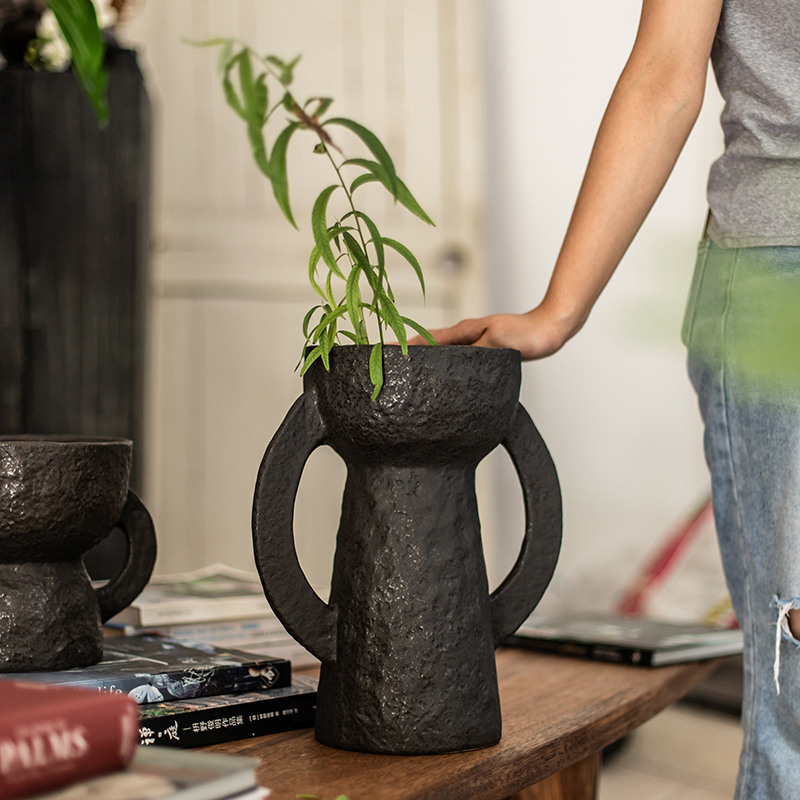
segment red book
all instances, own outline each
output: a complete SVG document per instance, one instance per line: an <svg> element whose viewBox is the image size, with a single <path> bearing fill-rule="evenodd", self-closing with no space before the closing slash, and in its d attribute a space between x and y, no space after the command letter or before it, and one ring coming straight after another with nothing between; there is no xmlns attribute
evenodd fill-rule
<svg viewBox="0 0 800 800"><path fill-rule="evenodd" d="M0 798L10 800L71 784L76 781L124 768L132 758L139 738L137 705L128 695L104 693L98 691L4 679L0 681Z"/></svg>

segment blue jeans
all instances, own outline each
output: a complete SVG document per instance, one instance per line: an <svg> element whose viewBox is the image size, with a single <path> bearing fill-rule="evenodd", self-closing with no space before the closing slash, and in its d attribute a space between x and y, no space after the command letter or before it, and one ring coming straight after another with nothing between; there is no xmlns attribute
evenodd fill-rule
<svg viewBox="0 0 800 800"><path fill-rule="evenodd" d="M790 608L800 608L800 247L760 247L723 250L705 239L699 245L698 258L682 334L689 351L689 370L705 424L705 454L711 472L714 513L724 568L733 606L744 633L743 746L735 800L785 800L800 796L800 643L790 633L787 617Z"/></svg>

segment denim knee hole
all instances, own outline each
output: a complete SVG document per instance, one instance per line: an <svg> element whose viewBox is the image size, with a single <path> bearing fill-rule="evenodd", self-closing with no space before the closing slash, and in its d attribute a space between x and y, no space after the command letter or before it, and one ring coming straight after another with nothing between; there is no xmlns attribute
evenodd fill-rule
<svg viewBox="0 0 800 800"><path fill-rule="evenodd" d="M776 692L780 694L779 674L780 672L780 646L782 639L791 642L796 648L800 648L800 642L792 633L789 624L789 612L794 609L800 609L800 598L796 597L791 599L781 599L774 595L771 607L776 608L778 612L776 624L775 652L774 671L774 677L776 688Z"/></svg>

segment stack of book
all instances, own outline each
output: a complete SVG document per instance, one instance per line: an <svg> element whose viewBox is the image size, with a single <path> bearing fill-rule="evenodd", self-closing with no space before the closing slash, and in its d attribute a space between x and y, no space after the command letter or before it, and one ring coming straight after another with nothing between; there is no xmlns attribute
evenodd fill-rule
<svg viewBox="0 0 800 800"><path fill-rule="evenodd" d="M34 796L42 800L116 800L122 797L155 797L176 800L262 800L269 792L258 786L255 773L257 762L251 759L217 754L183 752L164 748L138 746L138 715L136 703L123 694L102 692L38 682L5 679L0 682L0 797L9 800Z"/></svg>
<svg viewBox="0 0 800 800"><path fill-rule="evenodd" d="M53 672L0 675L0 687L6 688L16 680L23 680L30 686L69 687L94 690L94 695L115 697L138 704L138 743L143 746L156 745L187 748L313 726L316 700L316 679L304 676L293 676L290 662L284 659L207 645L194 646L157 636L106 638L103 661L92 666Z"/></svg>
<svg viewBox="0 0 800 800"><path fill-rule="evenodd" d="M154 577L135 601L107 623L107 630L117 635L132 636L155 634L181 641L239 648L252 653L280 656L298 667L317 664L317 660L288 634L266 601L258 576L221 564L215 564L193 572Z"/></svg>

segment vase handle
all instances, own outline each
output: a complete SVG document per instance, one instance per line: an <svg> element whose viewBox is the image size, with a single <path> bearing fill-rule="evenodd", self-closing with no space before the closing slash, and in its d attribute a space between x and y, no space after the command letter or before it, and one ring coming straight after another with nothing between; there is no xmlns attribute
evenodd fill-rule
<svg viewBox="0 0 800 800"><path fill-rule="evenodd" d="M498 646L524 622L539 602L553 575L560 550L562 527L561 493L555 466L543 440L523 405L517 404L510 430L502 443L512 459L523 489L526 520L526 527L520 553L511 571L503 582L491 595L491 612L495 646Z"/></svg>
<svg viewBox="0 0 800 800"><path fill-rule="evenodd" d="M100 610L101 621L105 622L128 606L141 592L150 578L155 563L157 546L154 526L150 514L134 492L129 490L121 517L116 526L122 530L127 540L127 551L125 563L118 575L95 591Z"/></svg>
<svg viewBox="0 0 800 800"><path fill-rule="evenodd" d="M290 410L266 450L257 477L254 499L252 520L255 560L265 594L277 617L293 637L323 662L334 662L336 654L336 610L321 600L310 585L299 563L294 541L293 518L295 500L303 468L310 454L325 441L325 425L319 412L316 392L312 389L304 392Z"/></svg>

